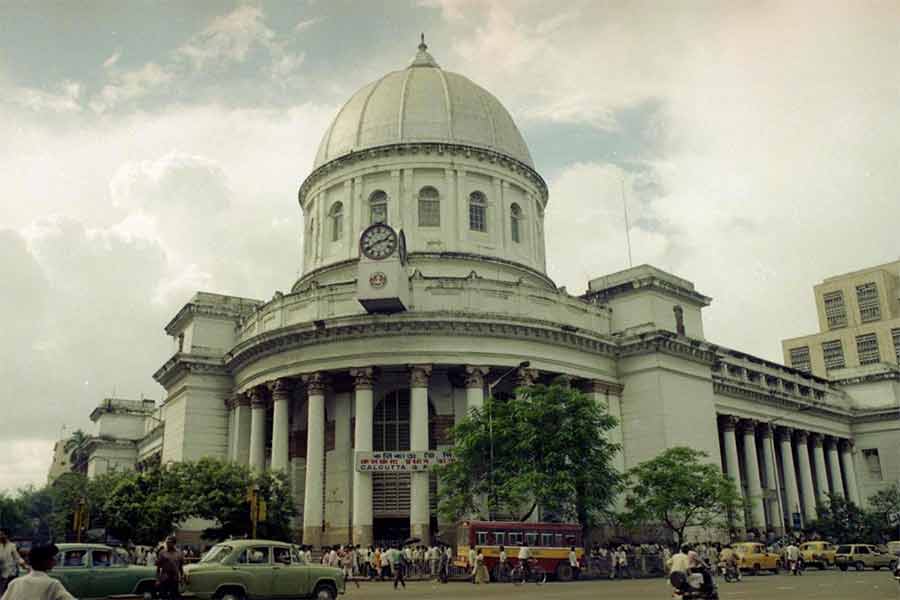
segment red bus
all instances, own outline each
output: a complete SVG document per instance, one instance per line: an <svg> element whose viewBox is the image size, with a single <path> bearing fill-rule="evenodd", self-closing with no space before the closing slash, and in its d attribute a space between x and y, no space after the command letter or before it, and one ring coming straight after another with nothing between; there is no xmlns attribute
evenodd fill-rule
<svg viewBox="0 0 900 600"><path fill-rule="evenodd" d="M493 580L497 580L500 546L504 546L509 563L513 565L517 564L520 547L526 544L530 549L531 557L537 561L546 573L564 581L572 578L572 571L569 564L569 550L574 545L578 561L582 562L583 554L581 528L579 524L514 522L500 521L481 521L472 520L461 522L457 529L457 565L469 567L469 549L481 549L485 560L485 564Z"/></svg>

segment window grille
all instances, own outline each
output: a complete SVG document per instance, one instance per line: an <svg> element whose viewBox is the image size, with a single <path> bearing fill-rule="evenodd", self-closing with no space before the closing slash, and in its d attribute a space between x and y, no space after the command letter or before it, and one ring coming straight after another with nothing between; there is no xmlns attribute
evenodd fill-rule
<svg viewBox="0 0 900 600"><path fill-rule="evenodd" d="M342 237L343 233L343 206L341 202L336 202L331 206L330 213L332 233L331 238L333 242L339 241Z"/></svg>
<svg viewBox="0 0 900 600"><path fill-rule="evenodd" d="M370 208L370 224L381 223L387 223L388 219L388 198L386 193L380 190L375 192L371 195L369 200Z"/></svg>
<svg viewBox="0 0 900 600"><path fill-rule="evenodd" d="M856 287L857 297L860 313L860 318L862 322L878 321L881 317L877 286L873 281Z"/></svg>
<svg viewBox="0 0 900 600"><path fill-rule="evenodd" d="M880 361L880 356L876 334L871 333L856 337L859 360L861 365L872 364Z"/></svg>
<svg viewBox="0 0 900 600"><path fill-rule="evenodd" d="M438 191L434 188L429 186L424 188L419 192L418 203L418 223L420 227L440 227L440 200Z"/></svg>
<svg viewBox="0 0 900 600"><path fill-rule="evenodd" d="M484 546L488 543L487 539L488 535L487 532L481 531L476 533L476 545L480 546Z"/></svg>
<svg viewBox="0 0 900 600"><path fill-rule="evenodd" d="M802 346L804 347L793 348L789 350L791 365L796 369L809 372L811 368L809 350L808 346Z"/></svg>
<svg viewBox="0 0 900 600"><path fill-rule="evenodd" d="M842 291L838 290L833 292L825 293L823 299L828 327L831 329L846 326L847 324L846 306L845 305Z"/></svg>
<svg viewBox="0 0 900 600"><path fill-rule="evenodd" d="M541 536L541 545L547 547L553 546L553 534L543 533Z"/></svg>
<svg viewBox="0 0 900 600"><path fill-rule="evenodd" d="M890 330L891 331L896 360L900 365L900 328Z"/></svg>
<svg viewBox="0 0 900 600"><path fill-rule="evenodd" d="M520 224L522 216L521 209L519 205L514 202L511 206L510 220L511 234L511 238L513 242L518 243L521 241L520 230Z"/></svg>
<svg viewBox="0 0 900 600"><path fill-rule="evenodd" d="M476 191L471 194L469 200L469 212L470 230L482 232L487 232L486 215L486 199L483 193Z"/></svg>
<svg viewBox="0 0 900 600"><path fill-rule="evenodd" d="M537 546L538 534L536 533L529 533L531 532L525 534L526 544L531 547Z"/></svg>
<svg viewBox="0 0 900 600"><path fill-rule="evenodd" d="M870 480L882 481L883 476L878 449L863 449L862 451L863 457L867 466L867 470Z"/></svg>
<svg viewBox="0 0 900 600"><path fill-rule="evenodd" d="M496 532L494 533L495 543L498 545L505 545L506 541L506 536L505 532Z"/></svg>
<svg viewBox="0 0 900 600"><path fill-rule="evenodd" d="M841 340L832 340L822 344L823 353L826 369L839 369L845 367L845 360Z"/></svg>

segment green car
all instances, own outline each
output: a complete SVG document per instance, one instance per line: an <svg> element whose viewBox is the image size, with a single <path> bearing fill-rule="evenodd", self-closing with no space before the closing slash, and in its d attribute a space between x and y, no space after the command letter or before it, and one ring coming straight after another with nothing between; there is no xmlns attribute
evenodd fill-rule
<svg viewBox="0 0 900 600"><path fill-rule="evenodd" d="M338 593L345 593L345 580L341 570L324 566L307 564L297 548L287 543L264 540L230 540L212 547L203 557L200 562L186 567L187 582L184 595L202 599L237 600L288 598L314 598L318 600L334 600Z"/></svg>
<svg viewBox="0 0 900 600"><path fill-rule="evenodd" d="M84 544L62 543L57 545L60 551L56 558L57 564L48 575L61 581L67 590L78 599L105 598L112 596L140 596L146 599L152 598L155 589L156 573L155 567L129 565L112 547L100 544Z"/></svg>

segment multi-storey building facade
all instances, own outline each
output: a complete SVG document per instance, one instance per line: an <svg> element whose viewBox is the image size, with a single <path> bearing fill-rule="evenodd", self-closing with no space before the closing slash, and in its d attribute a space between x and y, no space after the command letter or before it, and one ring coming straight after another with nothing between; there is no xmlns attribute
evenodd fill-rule
<svg viewBox="0 0 900 600"><path fill-rule="evenodd" d="M436 482L428 470L373 472L360 461L376 452L405 452L420 459L450 446L449 429L490 394L512 398L516 385L565 375L620 421L609 436L623 445L615 464L622 471L679 444L701 449L734 480L748 501L747 526L763 531L815 520L817 504L831 492L864 502L857 474L867 464L853 441L897 423L827 378L716 345L705 338L701 310L712 302L688 281L645 264L591 280L585 294L576 297L557 287L545 270L544 216L549 200L547 187L510 115L494 96L462 76L441 69L422 44L412 64L362 88L343 107L323 138L312 172L301 185L298 199L305 216L304 272L287 293L277 292L267 301L198 292L164 328L173 340L173 354L154 375L165 390L160 427L148 425L146 439L138 442L137 461L157 455L165 462L212 456L289 474L300 514L298 532L306 543L368 543L412 534L424 538L453 526L436 515Z"/></svg>

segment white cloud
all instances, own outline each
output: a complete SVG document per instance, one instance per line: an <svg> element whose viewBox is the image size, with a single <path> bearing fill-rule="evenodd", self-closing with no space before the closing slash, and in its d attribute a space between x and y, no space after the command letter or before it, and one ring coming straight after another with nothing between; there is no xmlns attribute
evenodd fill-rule
<svg viewBox="0 0 900 600"><path fill-rule="evenodd" d="M252 47L256 45L268 46L274 43L276 35L264 22L264 14L262 8L246 5L238 8L226 15L216 18L201 32L195 35L183 46L178 50L178 54L188 58L196 70L201 70L213 64L225 65L244 61Z"/></svg>
<svg viewBox="0 0 900 600"><path fill-rule="evenodd" d="M117 63L121 56L121 51L117 50L111 55L103 62L103 67L107 69L111 68Z"/></svg>
<svg viewBox="0 0 900 600"><path fill-rule="evenodd" d="M315 17L311 18L304 19L298 22L294 27L294 32L301 32L311 28L325 20L325 17Z"/></svg>
<svg viewBox="0 0 900 600"><path fill-rule="evenodd" d="M101 113L122 103L139 98L152 91L158 90L163 85L171 82L176 76L170 67L162 66L154 62L148 62L139 69L118 73L112 77L109 83L104 86L98 95L91 99L90 106L94 111Z"/></svg>

